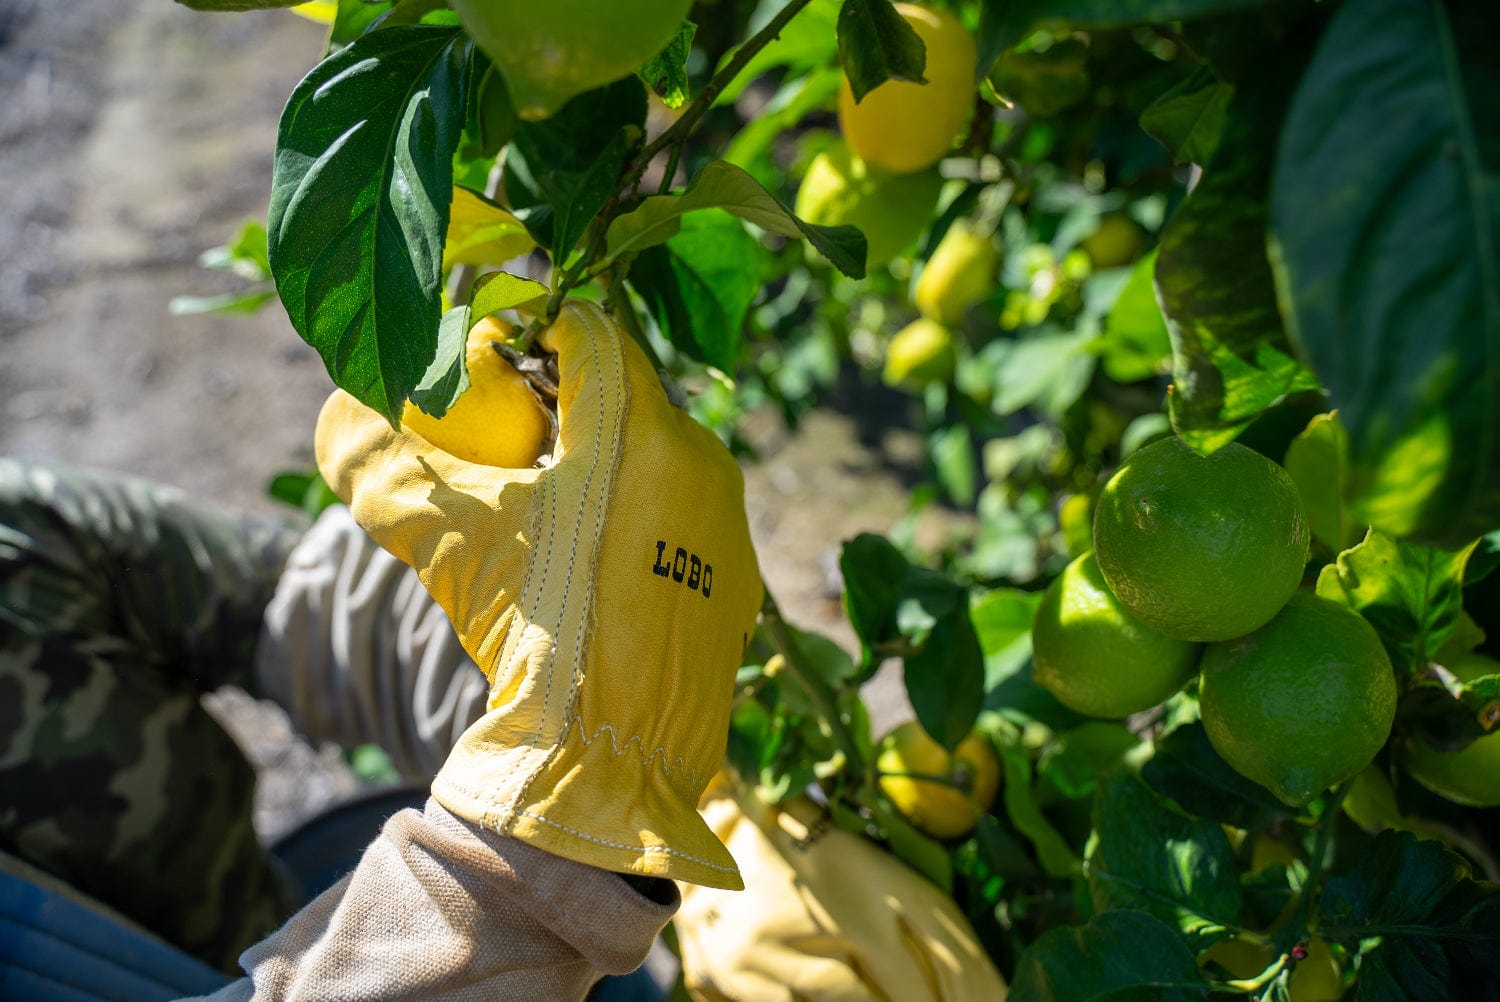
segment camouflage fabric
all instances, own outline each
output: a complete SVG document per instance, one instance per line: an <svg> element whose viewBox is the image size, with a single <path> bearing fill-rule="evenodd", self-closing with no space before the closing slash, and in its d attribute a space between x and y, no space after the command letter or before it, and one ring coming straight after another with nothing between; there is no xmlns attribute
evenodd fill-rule
<svg viewBox="0 0 1500 1002"><path fill-rule="evenodd" d="M237 747L200 705L199 695L229 682L249 687L256 634L295 532L269 519L233 516L189 503L180 492L136 480L0 459L0 848L49 871L215 966L233 972L238 953L273 930L296 906L250 825L254 774Z"/></svg>

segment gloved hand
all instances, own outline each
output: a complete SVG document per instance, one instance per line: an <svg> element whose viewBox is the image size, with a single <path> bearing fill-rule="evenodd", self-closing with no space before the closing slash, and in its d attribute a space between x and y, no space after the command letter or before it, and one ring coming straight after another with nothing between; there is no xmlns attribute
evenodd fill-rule
<svg viewBox="0 0 1500 1002"><path fill-rule="evenodd" d="M822 810L803 798L776 810L750 798L737 802L726 780L714 785L701 812L739 863L748 890L734 894L712 888L682 887L682 905L674 920L679 938L686 987L693 998L715 1002L841 1002L897 1000L901 1002L1002 1002L1008 989L950 897L894 857L863 838L835 828Z"/></svg>
<svg viewBox="0 0 1500 1002"><path fill-rule="evenodd" d="M424 585L448 614L463 645L489 679L488 711L461 738L434 781L432 795L449 811L471 822L567 858L607 869L729 888L742 886L734 860L696 812L699 796L723 760L734 677L762 600L762 587L745 517L741 471L720 441L670 402L645 355L597 305L572 301L542 337L543 346L557 354L560 378L558 443L551 464L541 470L482 466L452 457L338 391L324 404L315 438L319 469L363 529L387 550L416 568Z"/></svg>

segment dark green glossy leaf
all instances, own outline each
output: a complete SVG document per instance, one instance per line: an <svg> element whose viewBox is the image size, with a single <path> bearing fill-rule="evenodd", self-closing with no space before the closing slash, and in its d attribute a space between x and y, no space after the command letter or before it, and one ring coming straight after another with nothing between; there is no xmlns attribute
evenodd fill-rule
<svg viewBox="0 0 1500 1002"><path fill-rule="evenodd" d="M1375 627L1401 678L1424 671L1428 662L1456 628L1461 610L1464 567L1474 543L1455 553L1394 540L1372 529L1360 544L1340 554L1335 563L1324 567L1317 582L1317 594L1343 604L1360 613Z"/></svg>
<svg viewBox="0 0 1500 1002"><path fill-rule="evenodd" d="M1495 998L1494 989L1500 981L1500 888L1474 880L1468 862L1436 841L1420 839L1408 832L1380 831L1370 845L1360 853L1350 872L1328 879L1316 908L1319 934L1348 943L1379 937L1379 943L1363 953L1355 999Z"/></svg>
<svg viewBox="0 0 1500 1002"><path fill-rule="evenodd" d="M1081 28L1112 28L1136 24L1170 22L1266 6L1270 0L982 0L979 26L980 71L982 76L1001 54L1023 39L1039 24L1055 22Z"/></svg>
<svg viewBox="0 0 1500 1002"><path fill-rule="evenodd" d="M840 62L857 104L870 91L889 79L925 83L924 71L926 58L925 45L915 31L895 9L890 0L844 0L840 9L836 28Z"/></svg>
<svg viewBox="0 0 1500 1002"><path fill-rule="evenodd" d="M347 45L365 33L380 19L390 13L395 5L389 0L382 2L367 2L363 0L338 0L337 10L329 30L329 43L335 47Z"/></svg>
<svg viewBox="0 0 1500 1002"><path fill-rule="evenodd" d="M760 291L764 252L739 220L721 213L700 213L683 220L680 231L664 244L649 249L638 257L631 268L630 281L650 306L659 326L678 349L728 374L735 372L743 326L750 306Z"/></svg>
<svg viewBox="0 0 1500 1002"><path fill-rule="evenodd" d="M862 667L873 668L879 660L874 650L894 632L894 618L903 580L909 569L909 562L887 538L865 532L845 542L841 550L839 564L844 587L843 603L850 623L861 642L863 652Z"/></svg>
<svg viewBox="0 0 1500 1002"><path fill-rule="evenodd" d="M1009 1002L1179 1002L1206 998L1210 987L1199 972L1193 955L1175 930L1145 912L1124 910L1101 913L1082 926L1067 926L1047 930L1020 955L1009 993Z"/></svg>
<svg viewBox="0 0 1500 1002"><path fill-rule="evenodd" d="M1156 100L1141 113L1140 126L1167 149L1176 164L1195 163L1201 165L1209 163L1216 148L1234 91L1231 85L1217 81L1206 68L1201 68L1195 74Z"/></svg>
<svg viewBox="0 0 1500 1002"><path fill-rule="evenodd" d="M447 311L440 320L437 344L434 359L410 395L411 402L424 412L434 417L442 417L458 397L470 384L466 363L467 336L471 326L471 308L466 304Z"/></svg>
<svg viewBox="0 0 1500 1002"><path fill-rule="evenodd" d="M1137 776L1119 773L1102 781L1094 811L1096 842L1088 864L1090 887L1099 908L1123 907L1143 909L1180 930L1198 951L1222 936L1221 927L1235 925L1242 903L1233 851L1220 823L1187 817L1157 797Z"/></svg>
<svg viewBox="0 0 1500 1002"><path fill-rule="evenodd" d="M335 383L395 423L405 399L434 358L440 309L441 257L452 187L451 163L462 125L471 45L459 31L415 25L370 33L321 62L295 88L280 121L268 224L268 252L277 287L295 330L320 353Z"/></svg>
<svg viewBox="0 0 1500 1002"><path fill-rule="evenodd" d="M1173 382L1168 405L1175 430L1192 448L1206 455L1229 443L1259 414L1289 392L1316 387L1316 381L1289 352L1266 250L1268 164L1264 153L1276 135L1274 112L1266 107L1271 94L1241 91L1235 95L1216 151L1199 184L1171 218L1162 233L1156 268L1157 291L1173 344Z"/></svg>
<svg viewBox="0 0 1500 1002"><path fill-rule="evenodd" d="M955 584L955 606L934 622L920 649L905 659L904 681L907 694L918 719L931 736L949 749L955 748L969 733L980 711L984 695L984 660L969 616L966 594Z"/></svg>
<svg viewBox="0 0 1500 1002"><path fill-rule="evenodd" d="M1245 829L1264 828L1291 816L1286 806L1261 786L1245 778L1224 762L1212 746L1202 725L1195 722L1177 728L1159 742L1155 754L1142 768L1142 777L1158 794L1171 800L1192 815Z"/></svg>
<svg viewBox="0 0 1500 1002"><path fill-rule="evenodd" d="M1335 13L1291 105L1277 154L1272 204L1282 286L1299 343L1327 388L1349 434L1354 498L1361 517L1391 535L1454 547L1500 524L1500 268L1500 62L1494 58L1494 6L1473 0L1448 5L1422 0L1352 0Z"/></svg>
<svg viewBox="0 0 1500 1002"><path fill-rule="evenodd" d="M591 220L616 192L627 157L643 134L647 104L643 82L632 76L570 99L556 114L542 121L523 123L517 128L505 157L504 185L508 203L539 243L553 251L554 260L565 260Z"/></svg>
<svg viewBox="0 0 1500 1002"><path fill-rule="evenodd" d="M681 108L689 98L688 87L687 62L692 50L692 43L698 27L692 22L684 20L677 33L661 52L646 63L638 72L640 77L662 100L667 107L673 109Z"/></svg>

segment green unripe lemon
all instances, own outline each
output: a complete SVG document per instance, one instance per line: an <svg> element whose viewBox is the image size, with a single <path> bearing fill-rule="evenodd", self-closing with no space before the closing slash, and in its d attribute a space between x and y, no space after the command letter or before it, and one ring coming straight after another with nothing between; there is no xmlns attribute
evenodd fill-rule
<svg viewBox="0 0 1500 1002"><path fill-rule="evenodd" d="M1273 619L1246 636L1207 645L1201 663L1200 708L1204 726L1214 748L1231 767L1295 807L1306 803L1323 790L1363 771L1386 741L1395 716L1396 686L1390 660L1374 629L1362 616L1339 604L1307 592L1297 592Z"/></svg>
<svg viewBox="0 0 1500 1002"><path fill-rule="evenodd" d="M523 3L494 0L451 0L465 28L501 72L518 115L525 120L538 120L550 116L572 97L630 75L659 53L674 36L691 6L691 0L551 0Z"/></svg>
<svg viewBox="0 0 1500 1002"><path fill-rule="evenodd" d="M925 84L889 79L867 93L857 105L847 79L842 84L838 107L840 127L845 140L860 157L877 168L894 173L912 173L932 166L951 148L973 112L976 89L977 46L966 27L951 13L899 2L894 7L920 37L926 48Z"/></svg>
<svg viewBox="0 0 1500 1002"><path fill-rule="evenodd" d="M936 321L923 317L915 320L896 333L888 344L882 378L887 385L919 388L936 382L945 382L952 377L955 364L955 354L952 335L948 329Z"/></svg>
<svg viewBox="0 0 1500 1002"><path fill-rule="evenodd" d="M1139 623L1116 599L1108 588L1092 553L1076 558L1048 588L1036 612L1032 629L1033 677L1069 708L1089 716L1120 719L1158 704L1182 687L1195 672L1202 646L1167 637Z"/></svg>
<svg viewBox="0 0 1500 1002"><path fill-rule="evenodd" d="M1456 803L1474 807L1500 807L1500 732L1493 732L1456 751L1447 752L1434 749L1418 739L1403 745L1399 755L1400 762L1413 777L1427 789ZM1485 675L1500 674L1500 662L1480 654L1468 653L1454 659L1447 667L1462 682L1468 682Z"/></svg>
<svg viewBox="0 0 1500 1002"><path fill-rule="evenodd" d="M1103 217L1094 233L1082 240L1080 246L1088 256L1095 270L1103 270L1128 265L1139 255L1146 243L1141 227L1126 215L1115 213Z"/></svg>
<svg viewBox="0 0 1500 1002"><path fill-rule="evenodd" d="M1170 436L1139 449L1105 486L1095 504L1094 537L1098 562L1112 591L1140 622L1165 634L1191 641L1217 641L1245 635L1270 620L1299 585L1309 551L1310 533L1294 483L1284 469L1242 445L1231 444L1204 458L1175 437Z"/></svg>
<svg viewBox="0 0 1500 1002"><path fill-rule="evenodd" d="M968 220L958 220L951 225L928 260L917 280L912 301L923 315L950 325L959 323L970 306L986 297L993 291L1001 257L999 248L991 235L978 232Z"/></svg>
<svg viewBox="0 0 1500 1002"><path fill-rule="evenodd" d="M817 155L808 167L794 201L796 216L817 225L854 225L867 237L867 268L882 267L914 243L926 227L941 191L942 179L934 170L905 175L888 175L875 172L841 143Z"/></svg>

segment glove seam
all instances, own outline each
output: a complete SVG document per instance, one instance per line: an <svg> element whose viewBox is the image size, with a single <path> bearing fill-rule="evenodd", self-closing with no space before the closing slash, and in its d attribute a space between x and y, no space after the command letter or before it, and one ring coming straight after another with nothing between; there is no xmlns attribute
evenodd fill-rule
<svg viewBox="0 0 1500 1002"><path fill-rule="evenodd" d="M622 849L641 854L654 853L675 856L720 872L738 873L738 867L719 864L693 855L670 846L640 846L606 840L537 814L523 810L517 810L513 813L554 827L591 842L608 847Z"/></svg>
<svg viewBox="0 0 1500 1002"><path fill-rule="evenodd" d="M620 345L606 341L613 365L613 382L601 384L621 387L615 403L607 465L601 472L599 462L605 429L606 401L602 390L597 396L598 413L594 426L594 439L588 459L589 465L582 494L585 499L591 497L594 477L602 473L591 548L587 556L588 564L586 590L578 612L578 625L571 652L576 663L571 667L566 706L555 744L525 779L509 804L512 814L526 813L518 809L535 781L561 754L564 738L573 719L582 667L577 661L585 652L585 636L593 614L595 580L607 509L611 496L621 447L629 390ZM574 526L563 592L559 602L556 627L552 630L553 644L547 659L551 662L547 675L541 715L532 741L538 740L548 718L557 657L556 638L562 631L567 612L578 554L584 512L580 511ZM589 347L597 367L601 346L600 332L585 309L573 307L573 316L589 334Z"/></svg>
<svg viewBox="0 0 1500 1002"><path fill-rule="evenodd" d="M639 750L637 754L643 767L650 767L657 756L661 756L664 776L671 781L674 772L693 782L697 782L699 775L697 768L689 764L683 756L677 755L674 763L671 754L661 744L647 754L646 743L639 734L633 736L622 745L616 741L616 728L608 723L602 724L594 733L592 737L588 736L580 719L571 715L565 726L560 742L565 741L569 731L576 727L578 737L585 747L590 747L607 731L612 752L617 757L625 757L631 745L636 745Z"/></svg>

